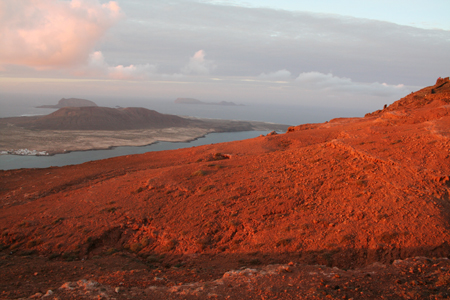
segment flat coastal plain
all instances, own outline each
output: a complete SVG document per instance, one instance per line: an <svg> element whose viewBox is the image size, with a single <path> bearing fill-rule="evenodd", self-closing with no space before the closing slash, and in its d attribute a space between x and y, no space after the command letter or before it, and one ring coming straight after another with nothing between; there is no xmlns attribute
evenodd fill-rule
<svg viewBox="0 0 450 300"><path fill-rule="evenodd" d="M10 118L0 119L0 151L9 151L21 149L44 151L50 155L60 153L75 151L95 150L108 149L113 147L128 146L145 146L159 141L174 142L188 142L204 136L210 133L219 132L260 131L286 131L288 126L284 125L260 122L248 121L221 120L205 119L201 123L190 126L182 127L173 127L149 129L115 130L44 130L28 129L7 121Z"/></svg>

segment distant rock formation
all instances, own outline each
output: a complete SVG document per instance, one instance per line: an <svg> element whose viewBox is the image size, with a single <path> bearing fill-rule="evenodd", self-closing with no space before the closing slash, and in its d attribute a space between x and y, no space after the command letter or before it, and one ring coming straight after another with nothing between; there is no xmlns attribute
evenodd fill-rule
<svg viewBox="0 0 450 300"><path fill-rule="evenodd" d="M54 108L73 107L93 107L91 106L97 107L97 104L92 101L84 99L72 98L63 98L59 100L58 104L54 105L44 105L36 107L38 108Z"/></svg>
<svg viewBox="0 0 450 300"><path fill-rule="evenodd" d="M188 104L207 105L212 105L231 106L245 106L242 104L237 104L233 102L229 101L222 101L217 103L205 102L201 101L197 99L191 98L177 98L174 102L174 103L179 104Z"/></svg>
<svg viewBox="0 0 450 300"><path fill-rule="evenodd" d="M179 104L206 104L206 103L201 101L197 99L191 98L177 98L174 102L174 103Z"/></svg>

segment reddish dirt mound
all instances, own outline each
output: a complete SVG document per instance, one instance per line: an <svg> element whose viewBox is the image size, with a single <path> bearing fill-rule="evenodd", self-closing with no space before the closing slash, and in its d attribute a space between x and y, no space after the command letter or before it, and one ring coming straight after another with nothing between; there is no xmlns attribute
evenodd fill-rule
<svg viewBox="0 0 450 300"><path fill-rule="evenodd" d="M0 224L2 255L2 287L5 297L29 296L39 291L44 294L50 289L57 294L75 298L82 294L99 295L103 288L104 297L171 299L220 298L277 298L298 299L345 298L440 299L449 296L450 273L448 261L433 259L450 255L450 97L446 80L442 85L426 88L364 118L337 119L321 124L307 124L290 128L288 133L229 143L115 158L59 168L1 171L0 203L1 207ZM251 268L255 274L227 278L225 271ZM417 256L429 257L394 264L394 260ZM291 262L272 274L267 270ZM54 291L66 283L66 287Z"/></svg>

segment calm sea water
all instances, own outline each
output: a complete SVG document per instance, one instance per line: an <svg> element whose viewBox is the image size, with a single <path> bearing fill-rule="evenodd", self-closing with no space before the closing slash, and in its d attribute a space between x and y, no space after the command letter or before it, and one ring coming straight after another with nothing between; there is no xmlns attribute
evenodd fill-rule
<svg viewBox="0 0 450 300"><path fill-rule="evenodd" d="M63 154L59 154L51 156L30 156L8 155L0 155L0 169L5 170L25 168L45 168L53 166L61 166L79 164L90 161L103 159L125 155L138 154L154 151L170 150L219 143L247 139L256 137L262 134L269 133L265 131L247 131L245 132L223 133L212 133L202 138L189 142L162 142L140 147L118 147L107 150L77 151Z"/></svg>
<svg viewBox="0 0 450 300"><path fill-rule="evenodd" d="M96 98L86 98L93 101L100 106L144 107L163 113L204 118L259 121L293 125L323 122L335 117L349 117L362 116L362 112L343 110L316 108L293 105L261 104L250 104L243 106L224 106L176 104L171 99L146 99ZM190 147L208 144L240 140L255 137L268 132L235 132L233 133L215 133L188 143L178 143L162 142L142 147L119 147L107 150L82 151L50 156L30 156L0 155L0 166L1 170L24 168L43 168L53 166L60 166L83 163L89 161L103 159L117 156ZM56 104L61 97L18 95L8 95L0 94L0 117L43 115L51 113L55 109L40 109L35 106L47 104Z"/></svg>

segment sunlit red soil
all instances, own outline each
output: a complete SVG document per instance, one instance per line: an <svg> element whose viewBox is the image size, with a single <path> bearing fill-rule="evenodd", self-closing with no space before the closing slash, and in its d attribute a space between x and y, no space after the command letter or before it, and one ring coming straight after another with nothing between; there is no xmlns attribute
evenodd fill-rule
<svg viewBox="0 0 450 300"><path fill-rule="evenodd" d="M336 119L320 124L307 124L293 127L285 134L273 135L242 141L122 157L59 168L1 171L0 176L0 229L1 235L0 292L4 298L43 296L50 290L54 293L48 296L64 299L105 298L130 299L227 299L320 299L324 298L343 299L443 299L450 296L450 263L445 259L450 253L450 82L444 81L399 100L384 110L369 114L364 118Z"/></svg>

